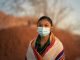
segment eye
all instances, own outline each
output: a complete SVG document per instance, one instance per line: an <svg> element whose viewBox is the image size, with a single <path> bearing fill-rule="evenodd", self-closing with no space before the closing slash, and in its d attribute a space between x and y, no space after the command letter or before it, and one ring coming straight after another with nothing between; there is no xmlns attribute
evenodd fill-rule
<svg viewBox="0 0 80 60"><path fill-rule="evenodd" d="M42 25L40 24L37 26L42 27Z"/></svg>
<svg viewBox="0 0 80 60"><path fill-rule="evenodd" d="M45 27L49 27L48 23L47 25L46 23Z"/></svg>

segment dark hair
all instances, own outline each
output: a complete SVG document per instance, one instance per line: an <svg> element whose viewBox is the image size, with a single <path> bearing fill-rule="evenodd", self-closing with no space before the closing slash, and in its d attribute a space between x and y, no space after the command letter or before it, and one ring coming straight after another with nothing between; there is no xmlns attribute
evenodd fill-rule
<svg viewBox="0 0 80 60"><path fill-rule="evenodd" d="M51 18L50 18L47 16L43 16L39 18L38 23L44 19L46 19L51 25L52 27L53 25Z"/></svg>

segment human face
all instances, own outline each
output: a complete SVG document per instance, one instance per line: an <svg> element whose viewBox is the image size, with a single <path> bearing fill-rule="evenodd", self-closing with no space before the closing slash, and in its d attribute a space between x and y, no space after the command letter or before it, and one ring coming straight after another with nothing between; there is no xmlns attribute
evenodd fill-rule
<svg viewBox="0 0 80 60"><path fill-rule="evenodd" d="M39 22L37 26L40 27L46 27L51 28L52 27L50 23L50 22L45 19L44 19L40 21Z"/></svg>
<svg viewBox="0 0 80 60"><path fill-rule="evenodd" d="M42 36L46 36L49 35L51 27L51 23L50 25L49 21L45 20L41 20L40 22L39 20L38 26L38 30L37 28L38 33Z"/></svg>

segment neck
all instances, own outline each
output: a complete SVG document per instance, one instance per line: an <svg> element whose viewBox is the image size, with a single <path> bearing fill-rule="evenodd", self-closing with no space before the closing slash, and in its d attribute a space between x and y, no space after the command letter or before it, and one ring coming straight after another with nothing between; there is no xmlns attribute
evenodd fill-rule
<svg viewBox="0 0 80 60"><path fill-rule="evenodd" d="M45 44L49 37L49 35L41 37L41 41L40 42L41 46L43 46Z"/></svg>
<svg viewBox="0 0 80 60"><path fill-rule="evenodd" d="M42 36L41 39L42 40L46 41L47 39L48 41L49 35L46 36Z"/></svg>

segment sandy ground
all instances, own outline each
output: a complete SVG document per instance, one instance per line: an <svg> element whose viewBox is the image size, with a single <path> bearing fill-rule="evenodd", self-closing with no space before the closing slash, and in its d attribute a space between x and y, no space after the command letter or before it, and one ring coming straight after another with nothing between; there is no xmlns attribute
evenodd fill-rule
<svg viewBox="0 0 80 60"><path fill-rule="evenodd" d="M38 35L37 34L37 33L35 28L31 28L26 26L21 26L19 27L14 27L0 30L0 60L24 60L25 58L26 53L29 42L31 40ZM64 48L66 60L80 60L80 36L74 35L71 34L71 33L60 30L56 30L58 29L54 30L53 31L53 32L55 35L56 36L61 40L64 46Z"/></svg>

